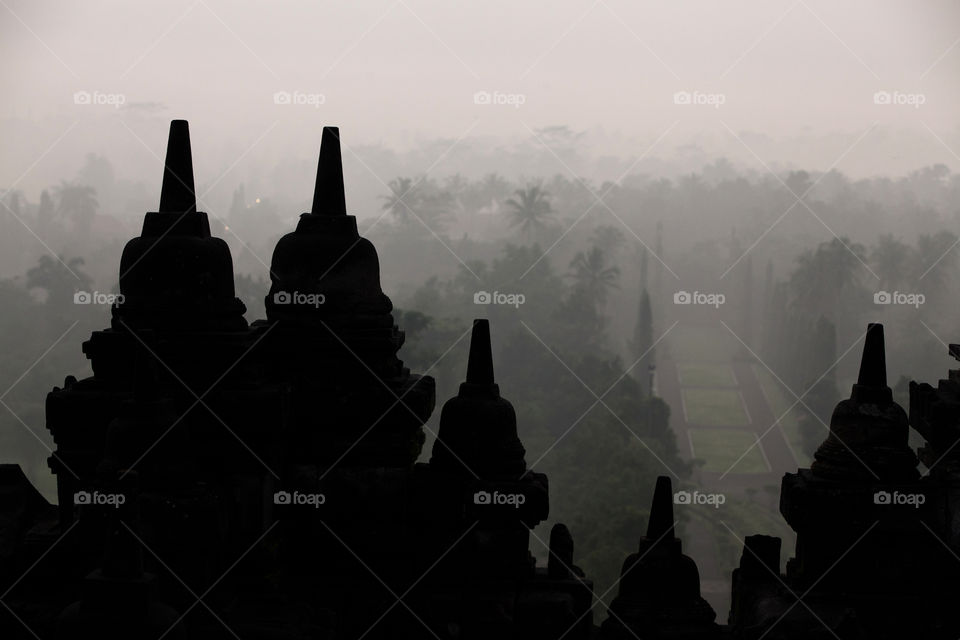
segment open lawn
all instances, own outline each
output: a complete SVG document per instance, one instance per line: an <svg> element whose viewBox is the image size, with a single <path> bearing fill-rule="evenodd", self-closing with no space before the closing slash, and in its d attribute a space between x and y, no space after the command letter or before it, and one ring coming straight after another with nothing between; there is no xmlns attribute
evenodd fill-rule
<svg viewBox="0 0 960 640"><path fill-rule="evenodd" d="M760 365L754 364L753 368L760 384L762 391L771 410L777 419L783 416L778 425L781 429L788 443L799 466L804 468L809 467L813 458L804 450L800 430L798 418L802 409L798 405L790 408L794 401L793 397L767 369Z"/></svg>
<svg viewBox="0 0 960 640"><path fill-rule="evenodd" d="M686 421L689 425L702 426L743 426L750 423L739 391L735 389L712 389L690 388L682 390L682 397Z"/></svg>
<svg viewBox="0 0 960 640"><path fill-rule="evenodd" d="M677 370L681 386L700 387L737 387L737 381L731 366L721 364L687 363L677 363Z"/></svg>
<svg viewBox="0 0 960 640"><path fill-rule="evenodd" d="M768 473L770 469L761 452L762 442L750 448L756 441L756 435L751 431L736 429L710 429L690 428L688 432L694 457L705 460L703 471L725 473L735 464L730 473Z"/></svg>

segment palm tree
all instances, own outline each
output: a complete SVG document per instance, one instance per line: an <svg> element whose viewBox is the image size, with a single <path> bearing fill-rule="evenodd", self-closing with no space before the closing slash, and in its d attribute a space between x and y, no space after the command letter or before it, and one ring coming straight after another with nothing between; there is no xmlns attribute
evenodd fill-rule
<svg viewBox="0 0 960 640"><path fill-rule="evenodd" d="M541 184L532 184L523 189L517 189L514 193L515 197L508 198L505 202L510 208L510 227L519 226L523 234L529 239L531 235L547 227L546 218L554 212L548 199L549 193L543 190Z"/></svg>
<svg viewBox="0 0 960 640"><path fill-rule="evenodd" d="M385 200L382 209L391 213L399 221L405 223L412 221L418 223L409 228L432 234L441 233L449 220L456 206L455 198L447 191L439 189L433 181L427 178L416 179L399 177L387 183L391 193L381 198Z"/></svg>
<svg viewBox="0 0 960 640"><path fill-rule="evenodd" d="M600 247L594 246L586 253L579 251L569 265L573 270L572 276L577 287L588 293L593 299L602 304L606 302L608 290L619 287L618 283L620 274L619 266L607 266L603 251Z"/></svg>
<svg viewBox="0 0 960 640"><path fill-rule="evenodd" d="M406 201L406 199L413 187L413 178L399 177L390 181L387 185L391 192L390 194L382 197L385 201L382 209L391 213L398 221L404 221L408 220L410 207Z"/></svg>
<svg viewBox="0 0 960 640"><path fill-rule="evenodd" d="M72 218L77 230L83 233L89 231L92 221L96 214L96 210L99 205L96 196L96 190L90 186L75 184L62 180L60 185L54 187L54 194L58 201L57 213Z"/></svg>

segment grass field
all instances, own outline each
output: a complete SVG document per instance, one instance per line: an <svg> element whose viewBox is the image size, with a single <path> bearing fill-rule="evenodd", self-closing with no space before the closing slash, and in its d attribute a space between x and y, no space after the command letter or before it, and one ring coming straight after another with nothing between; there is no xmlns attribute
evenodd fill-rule
<svg viewBox="0 0 960 640"><path fill-rule="evenodd" d="M681 386L706 387L737 387L737 381L731 366L721 364L685 363L677 363L677 370Z"/></svg>
<svg viewBox="0 0 960 640"><path fill-rule="evenodd" d="M681 322L670 333L668 337L671 357L676 362L685 362L728 363L733 360L740 346L736 339L722 325L694 325Z"/></svg>
<svg viewBox="0 0 960 640"><path fill-rule="evenodd" d="M800 467L809 467L812 461L812 457L804 451L800 431L798 418L801 409L797 405L784 415L793 403L795 398L785 389L767 369L759 365L752 365L760 384L762 391L771 410L776 418L784 417L780 420L779 426L784 434L797 462Z"/></svg>
<svg viewBox="0 0 960 640"><path fill-rule="evenodd" d="M705 460L704 471L723 473L736 463L731 472L741 474L748 473L766 473L770 470L761 452L762 443L750 448L756 441L755 433L738 429L708 429L690 428L688 432L693 450L694 457ZM743 453L749 449L748 454Z"/></svg>
<svg viewBox="0 0 960 640"><path fill-rule="evenodd" d="M681 390L687 424L691 425L724 427L731 426L743 426L749 424L740 393L734 389L710 389L691 388Z"/></svg>

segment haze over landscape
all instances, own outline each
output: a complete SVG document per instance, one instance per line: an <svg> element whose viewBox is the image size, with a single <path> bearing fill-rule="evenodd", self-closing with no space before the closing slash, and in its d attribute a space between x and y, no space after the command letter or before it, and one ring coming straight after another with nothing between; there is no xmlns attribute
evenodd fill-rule
<svg viewBox="0 0 960 640"><path fill-rule="evenodd" d="M198 173L209 181L231 170L210 195L214 203L227 203L232 182L258 180L275 190L304 191L307 174L291 176L299 162L309 167L321 124L339 123L359 157L386 181L400 166L411 173L480 175L495 168L509 176L565 169L542 145L561 142L534 137L534 131L561 125L578 135L572 170L591 178L614 180L623 172L677 175L726 156L737 167L765 172L765 166L825 170L834 166L853 178L903 174L927 164L955 162L960 139L956 111L960 58L956 50L960 8L950 2L757 3L501 2L486 3L402 2L147 2L6 2L0 29L0 52L9 60L0 77L8 89L0 111L0 131L5 141L0 183L9 184L56 141L56 147L17 184L30 194L57 177L78 171L87 152L103 154L116 165L118 178L143 183L150 193L164 134L155 124L186 116L205 133L196 137ZM348 152L348 194L356 205L370 205L362 195L379 189L374 177ZM672 98L679 91L723 94L723 105L676 105ZM874 93L924 94L923 105L876 105ZM123 104L76 105L74 92L122 96ZM522 104L474 104L475 92L521 95ZM321 96L322 104L274 104L275 92ZM367 146L392 153L379 159ZM360 216L373 213L355 205Z"/></svg>
<svg viewBox="0 0 960 640"><path fill-rule="evenodd" d="M705 595L719 612L729 606L729 575L741 551L733 531L783 536L786 557L794 535L778 515L777 490L782 473L808 466L838 402L854 383L866 322L885 322L889 384L905 406L908 380L945 377L947 343L960 339L955 302L960 292L960 5L954 2L673 2L335 2L220 0L67 3L0 0L0 86L6 88L0 106L0 344L7 359L0 378L0 446L53 501L55 484L46 464L52 442L44 427L44 395L66 375L90 375L79 343L110 322L109 304L77 302L77 293L117 294L120 252L158 202L169 121L188 119L199 205L230 249L247 321L263 318L273 246L310 207L322 126L340 126L347 209L379 251L382 283L408 340L399 355L411 369L437 377L437 405L454 395L466 369L466 337L474 317L490 317L497 380L516 408L528 464L551 475L551 522L565 520L578 540L578 561L602 590L612 585L647 516L647 492L659 474L670 474L676 487L724 494L724 506L682 511L682 535L703 576Z"/></svg>

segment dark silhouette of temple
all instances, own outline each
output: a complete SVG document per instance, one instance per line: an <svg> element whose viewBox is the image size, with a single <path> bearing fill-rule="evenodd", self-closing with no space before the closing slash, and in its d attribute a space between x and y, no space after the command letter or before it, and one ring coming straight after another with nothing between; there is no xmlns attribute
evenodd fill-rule
<svg viewBox="0 0 960 640"><path fill-rule="evenodd" d="M234 292L232 259L225 241L212 236L206 213L197 211L188 125L171 122L159 211L146 213L141 234L127 243L119 266L122 301L114 306L110 328L96 332L82 345L95 375L80 381L70 376L47 396L47 425L57 447L49 462L58 482L58 506L51 505L31 486L17 465L0 465L0 626L4 638L358 639L363 638L523 639L957 638L960 616L952 605L960 590L960 449L960 370L936 388L911 383L910 420L887 387L882 326L868 327L859 378L848 399L838 404L813 466L783 477L780 511L799 536L793 559L780 568L780 539L749 535L733 579L732 605L725 625L701 596L698 568L676 538L671 480L661 476L654 490L647 532L624 563L618 593L602 626L593 625L593 586L577 565L573 538L561 523L551 530L548 566L539 568L529 550L529 530L549 516L548 478L527 468L513 407L496 385L488 321L474 321L467 372L458 394L444 404L430 463L418 463L435 400L434 379L412 373L396 355L405 340L380 285L378 254L346 210L338 129L324 127L312 207L275 247L265 319L249 323ZM921 478L906 438L911 425L927 440L919 456L932 473Z"/></svg>

